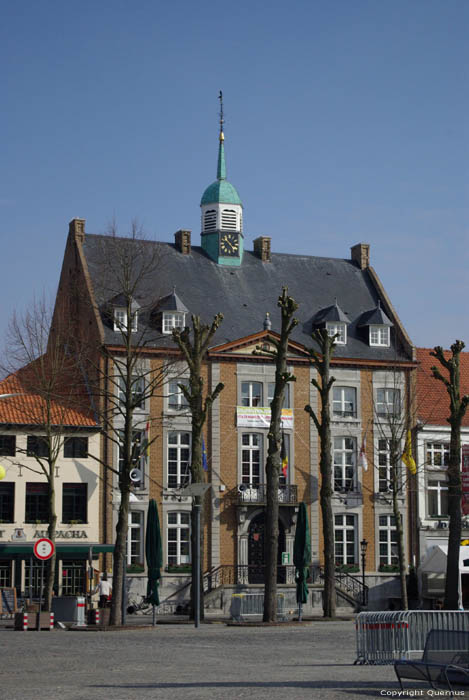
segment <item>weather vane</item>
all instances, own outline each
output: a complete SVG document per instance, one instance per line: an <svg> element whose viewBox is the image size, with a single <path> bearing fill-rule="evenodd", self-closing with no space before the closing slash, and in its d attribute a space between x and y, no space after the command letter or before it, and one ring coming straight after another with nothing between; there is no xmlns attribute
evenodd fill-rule
<svg viewBox="0 0 469 700"><path fill-rule="evenodd" d="M219 91L220 109L220 133L223 133L224 116L223 109L223 94L221 90Z"/></svg>

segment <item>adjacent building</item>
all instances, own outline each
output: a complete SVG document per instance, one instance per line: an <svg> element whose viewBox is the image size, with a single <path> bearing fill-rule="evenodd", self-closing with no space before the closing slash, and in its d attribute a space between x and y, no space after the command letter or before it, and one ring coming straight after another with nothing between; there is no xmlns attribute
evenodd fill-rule
<svg viewBox="0 0 469 700"><path fill-rule="evenodd" d="M447 468L449 456L450 426L448 422L449 412L449 396L443 383L434 379L431 370L431 366L439 366L437 360L430 355L431 349L417 348L418 363L416 400L417 410L416 443L418 469L417 474L416 524L418 532L418 556L426 569L421 578L421 595L430 604L435 603L444 597L444 589L446 566L446 550L448 538L448 495ZM460 354L460 387L461 395L469 393L469 352ZM466 412L462 425L461 436L463 460L469 455L469 416ZM469 606L469 573L462 573L463 599L465 606ZM466 506L463 522L462 538L469 541L469 510ZM439 552L433 552L433 548L439 548ZM433 563L424 563L431 558Z"/></svg>
<svg viewBox="0 0 469 700"><path fill-rule="evenodd" d="M46 434L53 434L54 447L57 451L55 471L55 505L57 516L56 542L58 559L55 592L61 595L81 595L86 589L86 562L90 554L98 567L98 554L112 551L112 546L103 546L100 519L100 498L101 488L99 464L96 460L100 452L100 432L89 402L75 401L69 406L56 399L47 406L42 395L32 392L31 369L27 367L0 382L0 462L6 474L0 482L0 587L15 587L18 596L39 596L41 564L33 555L34 544L40 538L48 536L49 511L48 502L48 483L43 468L47 454ZM44 417L50 409L50 421Z"/></svg>

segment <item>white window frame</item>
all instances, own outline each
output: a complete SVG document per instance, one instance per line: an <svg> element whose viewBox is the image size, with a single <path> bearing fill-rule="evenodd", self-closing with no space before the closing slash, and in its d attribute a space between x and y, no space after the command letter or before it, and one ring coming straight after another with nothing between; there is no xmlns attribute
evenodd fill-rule
<svg viewBox="0 0 469 700"><path fill-rule="evenodd" d="M128 322L127 309L123 308L114 308L114 331L122 331L126 332L128 329ZM131 313L131 332L136 332L138 329L138 312L136 311Z"/></svg>
<svg viewBox="0 0 469 700"><path fill-rule="evenodd" d="M357 486L357 441L355 437L349 436L333 436L333 490L336 492L352 492L356 490ZM351 442L347 446L347 441Z"/></svg>
<svg viewBox="0 0 469 700"><path fill-rule="evenodd" d="M145 410L145 401L146 381L144 376L136 374L131 377L131 387L132 401L134 404L134 410ZM119 378L119 402L121 405L125 403L125 378L121 375ZM140 395L140 400L136 401Z"/></svg>
<svg viewBox="0 0 469 700"><path fill-rule="evenodd" d="M163 334L171 334L174 329L183 329L185 325L185 313L176 311L164 311L162 319L162 330Z"/></svg>
<svg viewBox="0 0 469 700"><path fill-rule="evenodd" d="M241 483L256 486L264 482L263 458L264 448L264 434L256 432L243 432L241 435ZM253 457L257 452L258 460ZM248 458L244 459L247 454Z"/></svg>
<svg viewBox="0 0 469 700"><path fill-rule="evenodd" d="M326 327L329 337L332 337L338 333L338 337L334 340L335 344L340 345L346 345L347 341L347 324L343 322L326 322Z"/></svg>
<svg viewBox="0 0 469 700"><path fill-rule="evenodd" d="M380 387L376 389L376 413L379 418L393 417L394 418L400 416L402 411L401 398L401 392L400 388L392 387ZM383 392L381 401L380 396L381 392Z"/></svg>
<svg viewBox="0 0 469 700"><path fill-rule="evenodd" d="M178 566L191 563L191 535L190 520L191 516L190 511L168 511L166 521L167 528L166 531L166 538L167 566ZM176 543L176 554L170 554L170 544ZM174 531L175 538L170 539L170 530ZM187 553L183 553L184 545L187 545ZM183 538L183 533L187 533L187 538ZM170 519L174 519L174 515L176 522L170 522Z"/></svg>
<svg viewBox="0 0 469 700"><path fill-rule="evenodd" d="M427 481L427 517L431 519L436 518L448 518L448 483L443 473L440 478L435 474L433 474ZM437 513L431 514L430 511L430 495L434 494L436 498ZM445 492L446 496L446 513L443 512L442 503L442 497Z"/></svg>
<svg viewBox="0 0 469 700"><path fill-rule="evenodd" d="M262 407L263 405L264 386L262 381L243 380L241 383L241 406L252 407ZM257 388L259 388L259 394L256 393ZM247 386L247 391L242 388Z"/></svg>
<svg viewBox="0 0 469 700"><path fill-rule="evenodd" d="M378 493L387 493L391 491L391 459L390 440L387 438L379 437L377 443L377 450L378 458L377 462L378 476Z"/></svg>
<svg viewBox="0 0 469 700"><path fill-rule="evenodd" d="M386 325L369 325L369 345L372 347L390 347L390 327Z"/></svg>
<svg viewBox="0 0 469 700"><path fill-rule="evenodd" d="M166 471L167 477L167 484L168 488L178 488L190 479L190 475L189 466L191 454L191 433L186 430L170 430L167 435L167 453L166 451L167 465ZM174 459L170 459L170 449L176 450L176 455ZM170 473L170 462L175 464L176 470ZM175 442L170 442L173 436L177 436ZM187 459L183 458L186 454Z"/></svg>
<svg viewBox="0 0 469 700"><path fill-rule="evenodd" d="M357 516L353 514L348 514L338 513L334 515L334 557L336 566L349 566L358 564L357 547ZM343 551L339 556L338 552L338 547L343 544ZM338 539L337 534L342 533L342 538ZM353 554L350 553L350 544L353 549ZM340 517L341 521L337 522Z"/></svg>
<svg viewBox="0 0 469 700"><path fill-rule="evenodd" d="M275 382L267 382L267 404L270 408L273 400L275 386ZM287 383L285 387L284 400L282 407L282 409L290 408L290 383Z"/></svg>
<svg viewBox="0 0 469 700"><path fill-rule="evenodd" d="M398 565L397 545L397 531L394 514L380 514L378 517L378 552L379 566ZM383 545L385 550L384 555L381 550Z"/></svg>
<svg viewBox="0 0 469 700"><path fill-rule="evenodd" d="M439 470L446 469L449 462L449 457L450 447L449 443L441 441L432 440L425 443L425 460L426 468L430 470L438 469ZM435 458L439 456L439 460Z"/></svg>
<svg viewBox="0 0 469 700"><path fill-rule="evenodd" d="M168 410L178 412L188 409L189 405L183 393L177 384L182 384L188 388L189 388L189 379L179 377L168 380Z"/></svg>
<svg viewBox="0 0 469 700"><path fill-rule="evenodd" d="M333 385L332 402L332 409L333 417L342 419L349 418L357 418L357 392L356 387L346 386L339 386ZM346 399L346 392L352 392L352 400ZM351 405L353 410L349 411L346 410L346 405Z"/></svg>
<svg viewBox="0 0 469 700"><path fill-rule="evenodd" d="M144 541L144 512L139 510L130 510L128 516L128 526L126 556L127 566L138 564L144 565L143 545ZM136 553L132 551L134 542L138 548Z"/></svg>

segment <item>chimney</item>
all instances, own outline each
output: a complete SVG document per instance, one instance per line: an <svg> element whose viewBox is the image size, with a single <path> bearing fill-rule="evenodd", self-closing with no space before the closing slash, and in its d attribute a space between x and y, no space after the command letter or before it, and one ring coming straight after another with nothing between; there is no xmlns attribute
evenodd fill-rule
<svg viewBox="0 0 469 700"><path fill-rule="evenodd" d="M176 249L180 251L183 255L189 255L191 252L191 230L185 230L179 229L174 235L175 239L175 243Z"/></svg>
<svg viewBox="0 0 469 700"><path fill-rule="evenodd" d="M76 240L78 240L82 243L84 242L85 230L85 225L86 219L75 218L70 221L69 226L69 235L74 236Z"/></svg>
<svg viewBox="0 0 469 700"><path fill-rule="evenodd" d="M267 236L260 236L254 240L254 253L264 262L271 262L271 238Z"/></svg>
<svg viewBox="0 0 469 700"><path fill-rule="evenodd" d="M351 247L351 259L358 264L359 268L363 270L369 267L370 261L370 244L364 243L359 243Z"/></svg>

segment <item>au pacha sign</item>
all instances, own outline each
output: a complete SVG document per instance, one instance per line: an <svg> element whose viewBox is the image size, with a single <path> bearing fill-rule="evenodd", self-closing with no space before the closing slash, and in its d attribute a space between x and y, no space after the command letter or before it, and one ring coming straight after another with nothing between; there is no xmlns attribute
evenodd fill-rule
<svg viewBox="0 0 469 700"><path fill-rule="evenodd" d="M72 530L62 531L58 530L56 533L56 539L84 539L88 538L86 531L80 530ZM42 531L36 530L33 536L34 539L42 538L47 536L47 530Z"/></svg>

